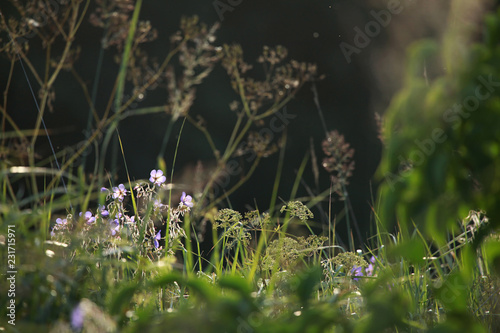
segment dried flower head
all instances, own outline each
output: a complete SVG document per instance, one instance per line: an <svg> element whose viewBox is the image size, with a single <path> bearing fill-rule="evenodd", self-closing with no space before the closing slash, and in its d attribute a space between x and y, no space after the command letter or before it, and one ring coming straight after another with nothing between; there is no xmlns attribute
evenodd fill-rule
<svg viewBox="0 0 500 333"><path fill-rule="evenodd" d="M349 178L351 177L355 167L355 163L353 159L354 149L350 148L350 144L345 141L344 136L340 134L335 130L328 133L327 138L323 141L322 146L324 153L328 156L324 158L322 165L331 175L331 179L333 186L333 191L337 193L342 198L344 198L344 189L349 183Z"/></svg>
<svg viewBox="0 0 500 333"><path fill-rule="evenodd" d="M243 60L243 52L240 45L224 45L221 51L223 53L222 64L230 77L232 88L242 97L243 105L246 110L256 114L263 108L267 108L271 105L277 105L284 99L296 93L305 82L313 80L316 76L316 66L311 64L302 63L292 60L288 63L284 63L288 51L282 46L277 46L276 48L264 47L263 54L258 58L258 62L262 64L265 79L259 80L249 76L249 72L253 67Z"/></svg>
<svg viewBox="0 0 500 333"><path fill-rule="evenodd" d="M171 66L168 67L165 76L167 79L167 89L169 97L166 108L167 112L173 115L174 120L181 116L185 116L193 103L195 96L195 87L200 84L210 73L215 65L220 59L221 55L216 49L214 45L215 39L215 33L218 28L217 23L210 28L205 25L199 23L198 17L184 17L181 21L181 28L175 35L171 37L171 41L178 51L179 65L183 68L181 72Z"/></svg>
<svg viewBox="0 0 500 333"><path fill-rule="evenodd" d="M133 10L135 5L133 0L114 0L110 1L96 0L97 8L90 16L90 23L95 26L105 29L106 33L101 42L103 48L108 48L114 45L120 53L122 51L129 32L130 22ZM134 46L157 39L157 31L152 28L149 21L139 21L134 38Z"/></svg>
<svg viewBox="0 0 500 333"><path fill-rule="evenodd" d="M260 132L251 131L248 136L246 144L246 147L240 147L240 151L237 153L241 154L243 152L250 152L262 157L267 157L278 151L278 148L276 144L272 144L271 141L272 137L269 135L258 133Z"/></svg>

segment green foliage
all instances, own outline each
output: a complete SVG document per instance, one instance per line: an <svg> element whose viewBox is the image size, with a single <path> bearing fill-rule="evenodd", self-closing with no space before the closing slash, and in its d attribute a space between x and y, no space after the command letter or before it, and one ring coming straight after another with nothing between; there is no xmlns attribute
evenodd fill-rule
<svg viewBox="0 0 500 333"><path fill-rule="evenodd" d="M277 239L272 241L267 248L265 255L262 261L262 270L272 270L276 265L281 270L285 271L290 270L295 271L300 266L300 262L307 256L312 256L327 238L322 237L318 238L317 236L311 235L306 239L303 237L299 237L295 239L289 237L285 237L281 239Z"/></svg>
<svg viewBox="0 0 500 333"><path fill-rule="evenodd" d="M258 332L350 331L354 332L391 331L442 331L458 332L460 327L466 327L474 332L485 332L484 327L498 327L498 321L489 312L496 313L500 303L498 279L491 275L464 275L471 259L473 266L479 257L475 256L469 241L463 249L463 255L457 255L458 246L450 244L450 249L433 258L421 239L407 239L400 236L396 245L381 243L379 252L361 253L344 252L332 257L321 251L325 239L317 236L293 238L276 233L277 238L269 243L264 254L257 257L250 244L237 243L241 257L229 255L229 246L221 249L229 263L217 272L209 268L194 275L184 271L190 266L179 266L175 259L164 251L152 257L150 252L141 252L142 246L138 239L130 238L110 248L106 238L90 247L83 246L91 230L69 233L67 242L53 241L40 242L40 237L25 228L16 235L25 245L17 251L20 286L30 286L30 289L17 288L17 326L29 330L36 328L56 332L69 332L74 315L81 314L83 331L111 332L120 331L162 331L167 327L174 332L198 331L211 332L247 330ZM491 235L477 250L484 255L483 270L497 268L498 239ZM245 214L246 220L237 211L223 210L218 216L227 222L221 229L231 228L235 224L248 224L260 216L254 212ZM245 265L234 265L235 261L257 262L261 273L251 280ZM2 235L8 226L2 223ZM457 244L464 234L456 237ZM377 254L368 261L366 257Z"/></svg>
<svg viewBox="0 0 500 333"><path fill-rule="evenodd" d="M305 221L314 217L313 213L309 210L309 208L299 201L290 201L285 205L281 207L280 211L281 213L285 212L285 211L289 213L291 217L296 217L300 219L301 221Z"/></svg>
<svg viewBox="0 0 500 333"><path fill-rule="evenodd" d="M222 222L216 224L217 227L221 227L225 228L230 226L232 224L240 222L242 219L242 215L238 212L235 211L231 209L222 209L217 212L217 214L214 220Z"/></svg>
<svg viewBox="0 0 500 333"><path fill-rule="evenodd" d="M364 267L368 266L368 263L361 257L355 253L349 252L344 252L334 257L331 261L334 264L339 267L342 267L346 270L344 271L350 273L354 267Z"/></svg>
<svg viewBox="0 0 500 333"><path fill-rule="evenodd" d="M484 42L472 44L460 64L452 68L445 68L447 50L432 40L421 41L410 47L407 74L404 86L394 99L386 114L385 137L386 149L379 173L382 179L380 219L390 227L394 226L396 219L403 230L412 230L412 222L424 230L426 237L442 244L446 241L446 232L457 228L457 220L463 217L471 210L484 210L490 218L492 228L499 226L500 214L497 201L500 196L500 138L498 129L500 125L500 68L498 42L492 39L498 36L499 14L489 14L486 19Z"/></svg>

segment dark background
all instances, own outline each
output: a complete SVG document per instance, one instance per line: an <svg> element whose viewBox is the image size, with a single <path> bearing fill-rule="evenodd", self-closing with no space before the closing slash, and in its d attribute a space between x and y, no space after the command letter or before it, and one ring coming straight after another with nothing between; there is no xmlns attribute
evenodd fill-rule
<svg viewBox="0 0 500 333"><path fill-rule="evenodd" d="M360 226L363 238L369 234L371 215L372 194L376 194L376 182L371 181L380 160L382 147L374 114L383 112L401 82L405 48L414 39L431 36L439 36L449 1L444 1L437 5L430 1L401 1L402 13L392 16L390 24L381 30L359 54L353 55L349 64L338 46L342 41L352 45L356 34L353 27L364 29L366 24L374 19L370 11L379 11L388 8L385 1L277 0L244 0L231 11L224 12L218 36L218 43L237 43L242 45L247 63L254 63L264 46L284 45L289 51L289 58L317 64L319 73L326 77L316 84L327 130L337 129L355 150L356 169L348 187L353 212ZM308 83L288 106L287 111L298 116L289 123L284 168L278 196L287 201L300 163L309 149L312 139L319 164L324 156L320 147L325 135L324 128L313 100L312 86ZM156 167L156 159L170 116L163 114L125 119L119 126L131 179L147 178L150 170ZM161 59L169 50L169 36L178 30L181 15L198 15L201 21L210 25L220 20L212 1L191 0L175 1L145 0L141 12L141 20L149 20L158 31L158 39L144 46L151 58ZM55 130L52 138L58 150L86 139L83 133L87 122L88 110L79 86L68 72L62 72L56 84L56 98L53 112L47 112L45 119L48 127ZM227 105L238 96L231 90L226 72L218 65L210 77L198 89L195 103L190 112L191 116L202 115L218 147L223 148L228 139L236 117ZM278 162L278 153L263 160L250 181L231 196L230 201L233 209L245 211L257 205L261 210L268 208ZM102 29L91 26L86 19L74 44L81 46L81 55L75 66L90 90L94 82ZM37 113L22 71L16 65L14 78L9 95L8 112L21 128L33 128ZM212 154L202 134L187 122L182 135L176 167L179 177L184 181L193 175L182 176L182 172L200 160L209 164ZM111 50L106 50L96 106L99 112L104 109L118 69ZM316 189L310 161L303 181L317 193L329 188L329 175L320 167L320 183ZM166 91L160 88L156 91L148 91L147 98L135 107L160 105L166 102ZM42 70L45 59L43 48L34 39L30 44L29 56L34 65ZM174 128L166 156L169 169L179 128L180 120ZM3 90L9 66L6 56L0 58L0 84ZM37 148L42 156L50 155L45 138L39 138ZM120 156L117 183L125 180L123 164ZM339 213L345 204L337 200L334 204L334 212ZM327 217L314 210L317 220L325 222ZM298 196L308 195L302 185ZM346 238L345 230L341 229L341 238ZM327 211L327 201L321 206ZM92 170L89 162L87 169Z"/></svg>

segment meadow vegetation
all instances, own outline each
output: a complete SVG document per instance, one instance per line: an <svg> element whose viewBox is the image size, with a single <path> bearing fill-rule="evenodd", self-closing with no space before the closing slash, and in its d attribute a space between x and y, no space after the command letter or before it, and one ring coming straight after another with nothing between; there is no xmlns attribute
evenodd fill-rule
<svg viewBox="0 0 500 333"><path fill-rule="evenodd" d="M291 191L283 201L277 196L288 132L272 130L287 120L281 112L303 86L322 78L314 65L289 59L285 46L264 47L260 57L249 63L239 45L217 45L217 25L207 26L194 17L181 18L179 31L170 37L171 50L157 62L149 58L142 46L159 37L151 23L139 19L142 1L69 0L52 7L47 0L22 3L11 0L11 16L0 15L0 56L10 67L0 108L2 123L0 154L0 246L3 280L0 289L0 329L10 332L404 332L495 332L500 330L500 236L497 232L500 222L500 12L489 12L481 23L485 31L463 53L453 49L453 44L424 39L409 48L405 83L385 114L380 130L385 149L377 180L381 188L373 203L373 235L357 248L352 239L338 240L335 228L344 222L352 233L357 232L348 212L341 221L332 216L323 233L315 232L313 208L317 205L349 204L348 185L355 166L355 152L340 132L330 131L324 141L321 167L331 175L327 190L316 197L296 198L301 177L310 161L305 157ZM54 86L62 72L69 72L83 90L89 109L86 141L70 154L53 150L46 156L38 156L36 141L51 137L42 117L53 108L57 93ZM118 127L121 120L134 116L146 116L164 112L171 118L155 164L142 179L113 177L117 163L128 169ZM117 75L107 103L97 104L93 89L82 82L73 65L78 61L78 31L84 20L104 30L101 47L115 54ZM238 99L228 102L227 112L235 121L227 144L216 144L204 120L189 115L197 89L217 66L222 66ZM170 139L179 147L183 126L190 123L204 135L216 165L208 180L195 191L187 193L173 183L178 148L172 156L164 156ZM262 159L275 153L280 155L270 206L250 211L235 211L226 205L226 199L251 177ZM14 123L9 105L9 92L20 66L31 86L25 94L38 102L31 112L39 114L34 128L27 130ZM140 108L137 103L152 89L164 89L168 97L165 105ZM30 58L30 44L41 45L46 55L43 63ZM97 147L93 167L85 169L89 147ZM248 166L236 164L234 156L251 156ZM309 236L299 236L289 231L298 226L309 231ZM226 177L235 178L222 192L219 181ZM182 124L177 138L171 132L175 123ZM203 242L211 242L210 252L202 252ZM456 31L451 28L445 37L453 40Z"/></svg>

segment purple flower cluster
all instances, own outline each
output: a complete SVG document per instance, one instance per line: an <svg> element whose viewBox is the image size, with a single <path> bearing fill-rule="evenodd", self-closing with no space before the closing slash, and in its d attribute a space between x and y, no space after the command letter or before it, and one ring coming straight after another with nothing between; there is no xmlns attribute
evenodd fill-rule
<svg viewBox="0 0 500 333"><path fill-rule="evenodd" d="M56 223L52 229L50 233L51 237L54 237L56 231L60 231L68 228L68 222L66 218L65 219L57 218L56 221Z"/></svg>
<svg viewBox="0 0 500 333"><path fill-rule="evenodd" d="M57 224L61 226L66 226L68 222L67 223L67 219L65 219L57 218L56 221Z"/></svg>
<svg viewBox="0 0 500 333"><path fill-rule="evenodd" d="M77 216L85 222L82 230L87 231L98 225L104 226L109 232L108 236L118 238L121 236L131 237L138 228L138 223L152 223L151 219L146 220L139 215L136 222L136 216L128 216L123 202L126 196L131 193L122 183L110 190L104 187L99 190L102 192L107 192L107 200L109 200L108 205L99 205L96 210L95 215L90 211L80 212ZM169 238L175 238L183 234L182 229L178 225L181 221L180 216L182 216L194 206L193 198L183 191L177 208L173 208L162 203L158 194L158 187L164 184L166 180L162 170L151 170L149 180L153 186L142 183L137 184L134 188L137 197L143 197L148 201L152 201L154 215L169 209L171 220ZM58 232L63 230L68 231L72 230L73 217L70 214L66 219L58 218L51 232L51 237L56 237ZM160 250L161 231L151 231L150 238L153 242L153 247ZM122 232L123 227L127 229L127 232ZM159 217L161 220L161 213Z"/></svg>
<svg viewBox="0 0 500 333"><path fill-rule="evenodd" d="M363 271L363 267L359 266L354 266L351 271L351 276L357 277L361 277L365 276L364 274L369 277L373 276L374 272L374 265L376 262L376 257L372 256L369 261L370 261L368 267L364 269L364 273ZM353 280L358 281L359 279L357 278L353 278Z"/></svg>

